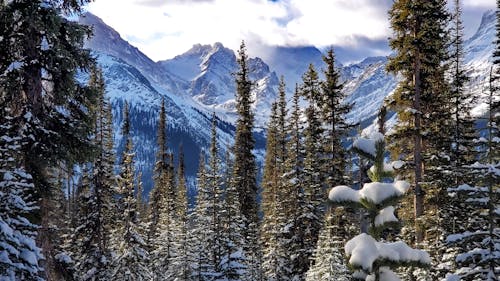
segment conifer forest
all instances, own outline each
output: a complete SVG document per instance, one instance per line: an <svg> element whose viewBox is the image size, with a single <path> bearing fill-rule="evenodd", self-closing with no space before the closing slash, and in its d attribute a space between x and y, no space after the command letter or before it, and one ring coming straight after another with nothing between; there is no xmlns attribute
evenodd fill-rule
<svg viewBox="0 0 500 281"><path fill-rule="evenodd" d="M321 64L305 61L308 67L296 85L290 85L283 75L276 81L276 96L267 100L270 109L263 129L256 124L255 88L260 87L255 78L256 60L248 56L252 46L243 41L235 53L237 71L229 71L234 121L226 121L217 111L193 111L206 125L207 142L172 143L190 130L172 123L182 111L171 105L182 97L161 96L151 114L138 115L135 100L114 102L107 89L124 73L134 74L132 67L113 76L86 44L94 35L93 27L74 19L83 15L89 0L0 0L0 281L28 280L207 281L293 281L500 280L500 0L495 11L495 38L486 44L493 50L487 75L473 83L481 87L480 93L469 88L471 72L464 69L464 30L460 0L393 0L386 17L392 33L387 41L391 50L383 73L398 82L369 122L353 122L349 117L356 103L349 101L334 46L323 50ZM137 129L149 125L147 141L138 137ZM137 151L148 148L152 154L149 162ZM482 114L471 114L476 104L482 104ZM144 83L152 92L157 84ZM265 150L258 150L259 142L265 143ZM166 83L159 74L156 82ZM195 173L188 172L193 162Z"/></svg>

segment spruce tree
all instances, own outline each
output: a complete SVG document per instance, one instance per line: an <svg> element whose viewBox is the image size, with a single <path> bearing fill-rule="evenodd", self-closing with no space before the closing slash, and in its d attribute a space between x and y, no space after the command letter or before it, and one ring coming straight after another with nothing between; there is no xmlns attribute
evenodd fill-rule
<svg viewBox="0 0 500 281"><path fill-rule="evenodd" d="M235 141L233 149L234 153L234 163L232 181L239 194L239 200L241 207L241 214L245 223L244 232L244 236L247 241L245 244L245 251L247 254L247 261L249 265L247 275L252 280L259 280L261 277L260 267L261 259L261 250L259 245L258 236L259 223L258 212L257 195L258 189L256 179L256 174L257 170L256 166L255 157L252 152L255 146L255 140L253 136L254 120L254 114L251 108L252 102L252 97L251 92L253 83L249 78L250 71L248 67L248 58L244 42L242 42L238 54L239 71L235 75L237 89L236 96L236 106L238 117L236 124L236 132Z"/></svg>
<svg viewBox="0 0 500 281"><path fill-rule="evenodd" d="M226 165L226 188L224 194L224 199L222 203L222 215L223 237L222 235L224 249L220 267L222 272L221 279L230 281L249 280L247 273L247 262L244 248L246 241L244 236L245 224L242 216L238 190L232 181L231 172L234 165L232 160L228 152L225 159Z"/></svg>
<svg viewBox="0 0 500 281"><path fill-rule="evenodd" d="M212 225L213 214L212 213L213 206L212 205L210 188L208 178L205 158L204 158L203 151L200 156L200 163L199 165L197 187L198 191L196 200L194 228L192 236L195 240L195 244L196 250L197 260L195 261L196 267L194 272L195 276L195 280L214 280L219 277L216 271L216 265L213 256L214 239L216 239Z"/></svg>
<svg viewBox="0 0 500 281"><path fill-rule="evenodd" d="M175 180L175 173L173 165L173 155L167 152L167 146L166 111L164 99L162 100L158 125L157 136L157 142L158 146L154 171L154 186L150 198L149 207L150 213L148 238L151 249L155 278L162 278L174 273L170 267L171 261L178 258L176 251L175 238L179 231L177 219L177 209L176 202L177 192Z"/></svg>
<svg viewBox="0 0 500 281"><path fill-rule="evenodd" d="M295 231L298 236L299 250L298 256L294 265L295 274L300 280L304 280L306 272L308 271L311 256L316 244L323 219L324 208L323 204L325 195L323 185L323 180L321 170L323 166L322 139L323 129L321 125L320 114L321 96L319 77L312 64L308 70L303 77L303 83L301 86L301 94L309 104L305 111L307 126L304 131L304 161L302 189L303 195L303 200L298 207L300 210Z"/></svg>
<svg viewBox="0 0 500 281"><path fill-rule="evenodd" d="M500 252L500 230L498 223L500 168L499 155L500 131L497 124L499 117L498 97L494 95L494 88L491 85L488 99L489 112L487 113L486 126L480 129L481 133L485 136L476 141L481 149L480 161L465 166L471 182L448 188L451 197L456 198L457 207L468 211L468 216L463 222L465 228L447 236L448 247L455 247L459 249L454 257L455 266L456 270L447 275L447 280L496 280L500 274L500 263L498 259ZM490 85L494 82L490 78Z"/></svg>
<svg viewBox="0 0 500 281"><path fill-rule="evenodd" d="M208 163L207 178L208 186L209 184L211 211L211 224L209 227L213 230L214 237L211 241L212 245L211 244L212 257L216 272L219 274L221 270L220 269L221 260L223 251L223 247L221 239L223 230L222 231L221 214L221 205L223 193L222 186L222 177L221 160L219 155L219 151L217 139L217 121L215 112L212 117L211 137L210 154Z"/></svg>
<svg viewBox="0 0 500 281"><path fill-rule="evenodd" d="M171 266L171 275L174 280L190 280L191 270L190 266L191 259L190 255L189 242L190 237L188 215L189 209L188 196L187 198L188 187L186 181L183 147L182 144L179 148L179 156L177 174L177 188L178 192L177 201L177 215L178 227L179 227L176 238L177 250L177 255Z"/></svg>
<svg viewBox="0 0 500 281"><path fill-rule="evenodd" d="M121 201L123 213L120 223L120 228L116 231L121 235L121 240L112 264L113 268L112 273L111 280L150 280L152 276L149 264L149 257L148 246L143 236L142 236L136 208L137 204L135 195L134 172L134 155L132 141L130 134L130 124L128 103L125 103L122 130L122 135L125 140L125 147L122 153L121 164L121 171L118 177L118 182L121 193Z"/></svg>
<svg viewBox="0 0 500 281"><path fill-rule="evenodd" d="M425 189L422 185L424 181L424 156L430 156L430 152L435 153L443 143L440 125L445 125L450 116L446 100L446 84L444 80L444 68L443 64L447 57L445 29L448 22L448 15L445 10L446 1L442 0L423 1L398 0L394 2L389 12L390 23L393 30L393 35L389 42L391 47L395 51L395 55L390 58L387 67L388 72L402 75L402 79L398 86L390 104L391 108L397 112L400 121L396 126L390 147L391 151L395 157L401 157L411 164L413 170L411 177L413 182L414 200L415 237L420 243L424 237L424 230L420 219L424 214ZM431 167L425 163L426 169Z"/></svg>
<svg viewBox="0 0 500 281"><path fill-rule="evenodd" d="M319 236L317 245L312 257L312 267L308 270L305 281L316 281L320 280L325 281L346 281L350 280L350 273L345 262L344 257L342 253L344 237L338 237L342 232L338 230L341 226L337 225L333 208L330 208L325 215L325 222Z"/></svg>
<svg viewBox="0 0 500 281"><path fill-rule="evenodd" d="M350 111L353 105L345 103L345 95L342 90L344 88L340 82L340 77L335 65L335 57L333 47L327 51L327 56L323 56L323 60L326 64L326 68L323 72L326 80L321 83L322 98L321 105L322 120L325 128L324 147L324 152L326 157L325 166L325 177L327 186L332 186L341 184L345 184L346 161L347 163L346 152L342 145L342 139L347 137L348 131L353 125L347 123L346 116Z"/></svg>
<svg viewBox="0 0 500 281"><path fill-rule="evenodd" d="M395 167L399 167L399 162L393 163L384 162L385 146L384 137L379 132L368 138L360 138L353 143L353 147L373 161L374 165L370 170L369 176L372 182L364 184L359 191L346 186L337 186L330 191L329 198L335 206L342 205L349 205L365 209L369 215L369 234L363 233L358 235L347 242L345 246L345 251L349 259L349 265L355 272L352 277L359 280L399 280L393 269L403 266L429 266L431 261L429 255L424 251L412 249L404 241L392 242L382 242L381 238L385 229L399 222L394 213L395 209L394 204L401 199L410 186L406 181L392 180L392 174Z"/></svg>
<svg viewBox="0 0 500 281"><path fill-rule="evenodd" d="M221 277L221 266L224 247L223 243L222 214L221 210L222 196L222 184L221 180L222 176L221 166L218 150L216 128L216 117L214 113L212 120L210 155L208 161L208 167L202 167L200 162L200 173L199 178L204 180L199 186L196 210L198 233L203 233L203 240L199 249L201 257L201 275L204 280L215 280Z"/></svg>
<svg viewBox="0 0 500 281"><path fill-rule="evenodd" d="M148 235L148 240L155 239L158 235L157 231L159 215L163 207L166 194L165 184L166 180L166 172L168 168L167 158L166 137L166 112L164 99L162 101L160 109L157 133L157 144L158 146L156 154L156 162L154 168L154 185L149 199L150 221L150 225Z"/></svg>
<svg viewBox="0 0 500 281"><path fill-rule="evenodd" d="M278 193L280 186L277 161L277 130L276 126L277 112L277 103L273 102L267 131L266 154L264 168L262 200L263 221L261 225L261 241L263 248L263 272L267 280L277 280L278 276L278 255L277 251L279 230L281 226L277 220L278 213L279 211L277 205L280 199Z"/></svg>
<svg viewBox="0 0 500 281"><path fill-rule="evenodd" d="M279 99L273 105L267 131L266 158L264 169L263 191L262 208L264 216L261 228L261 241L263 248L263 269L266 280L286 280L289 276L289 257L285 255L286 247L286 243L288 238L285 232L285 225L287 218L285 212L287 207L284 202L287 195L283 178L285 170L286 150L286 131L285 120L287 115L285 85L283 76L281 78L279 89Z"/></svg>
<svg viewBox="0 0 500 281"><path fill-rule="evenodd" d="M34 188L33 179L26 171L22 164L20 152L22 137L18 135L18 129L13 117L4 116L4 119L0 127L0 155L0 229L0 257L0 279L11 280L42 280L41 275L43 270L40 263L43 258L41 250L35 243L38 226L30 222L28 219L31 213L37 211L36 202L33 197L32 193Z"/></svg>
<svg viewBox="0 0 500 281"><path fill-rule="evenodd" d="M283 230L285 238L283 247L285 252L288 273L283 275L284 280L300 280L300 263L302 247L302 239L299 220L302 210L296 206L304 206L304 196L302 191L304 162L303 123L301 116L300 101L300 94L297 84L293 95L291 114L287 123L287 132L288 138L286 148L285 172L283 176L284 184L284 193L288 195L283 198L284 213L286 218L285 225Z"/></svg>
<svg viewBox="0 0 500 281"><path fill-rule="evenodd" d="M13 120L20 125L16 130L8 133L12 137L21 136L19 152L14 154L18 163L33 186L30 190L26 185L17 195L28 205L32 202L50 201L52 179L50 171L59 166L60 162L69 162L71 167L75 162L82 162L90 157L92 146L89 138L92 127L92 106L94 102L94 94L87 86L77 82L75 78L76 71L87 70L94 63L89 51L83 49L84 40L90 33L90 29L66 18L65 13L80 12L80 6L89 1L23 1L3 1L0 6L0 70L2 74L0 78L0 99L2 106L0 113L0 125L15 129L9 123ZM24 212L33 228L37 224L46 222L50 212L47 208L36 208L26 208ZM40 232L38 244L42 244L49 260L53 259L52 250L58 246L52 244L50 236L44 231L50 231L50 227L44 226L37 231ZM41 274L48 278L54 268L48 268ZM32 262L34 271L38 262L34 254ZM32 232L30 238L36 237L36 232ZM52 267L53 263L48 263L44 266Z"/></svg>

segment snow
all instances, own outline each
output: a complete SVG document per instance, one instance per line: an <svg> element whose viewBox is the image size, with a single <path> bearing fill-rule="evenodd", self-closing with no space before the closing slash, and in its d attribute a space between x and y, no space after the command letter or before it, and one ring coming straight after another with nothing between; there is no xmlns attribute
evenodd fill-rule
<svg viewBox="0 0 500 281"><path fill-rule="evenodd" d="M377 242L374 238L367 234L363 233L356 236L347 242L344 248L346 255L350 256L349 261L350 264L358 266L365 270L371 271L373 263L379 256L376 244Z"/></svg>
<svg viewBox="0 0 500 281"><path fill-rule="evenodd" d="M387 267L381 267L379 271L379 274L380 280L387 281L398 281L402 280L396 275L396 273L391 270ZM373 274L368 276L367 276L365 280L368 281L375 281L375 275Z"/></svg>
<svg viewBox="0 0 500 281"><path fill-rule="evenodd" d="M361 202L363 199L367 201L375 204L379 204L388 199L395 196L402 196L408 190L410 186L408 182L404 181L397 181L393 183L382 183L378 182L366 183L361 190L358 191L346 186L338 186L333 188L329 193L329 199L334 202Z"/></svg>
<svg viewBox="0 0 500 281"><path fill-rule="evenodd" d="M330 190L329 195L329 199L334 202L346 202L348 201L353 202L359 202L360 198L359 192L347 186L338 186Z"/></svg>
<svg viewBox="0 0 500 281"><path fill-rule="evenodd" d="M345 246L345 251L349 258L349 263L353 265L361 268L364 270L371 271L373 267L373 263L377 260L381 260L386 259L395 262L416 262L424 264L430 264L431 260L429 254L424 251L410 248L405 242L401 241L390 243L378 242L372 237L366 233L362 233L348 241Z"/></svg>
<svg viewBox="0 0 500 281"><path fill-rule="evenodd" d="M381 210L380 210L379 214L376 216L375 221L375 226L380 226L388 222L398 222L398 220L395 216L394 214L395 208L394 206L389 206L385 208Z"/></svg>
<svg viewBox="0 0 500 281"><path fill-rule="evenodd" d="M353 146L354 147L364 152L373 156L377 155L376 154L376 148L375 146L377 142L382 141L384 140L384 136L380 133L378 132L374 132L368 137L370 138L359 138L354 141Z"/></svg>
<svg viewBox="0 0 500 281"><path fill-rule="evenodd" d="M58 260L60 262L68 264L72 263L73 261L70 256L69 256L65 253L60 253L55 256L56 260Z"/></svg>
<svg viewBox="0 0 500 281"><path fill-rule="evenodd" d="M24 249L21 251L20 258L24 260L30 264L34 266L37 266L38 264L38 256L32 250Z"/></svg>
<svg viewBox="0 0 500 281"><path fill-rule="evenodd" d="M397 170L404 166L405 162L403 161L393 161L395 162L388 163L384 163L384 166L383 171L386 172L394 172L394 170ZM375 166L371 166L373 167L370 167L370 170L373 174L375 171Z"/></svg>
<svg viewBox="0 0 500 281"><path fill-rule="evenodd" d="M392 167L397 170L398 169L402 168L405 164L405 162L400 160L396 160L398 161L393 161L392 163Z"/></svg>

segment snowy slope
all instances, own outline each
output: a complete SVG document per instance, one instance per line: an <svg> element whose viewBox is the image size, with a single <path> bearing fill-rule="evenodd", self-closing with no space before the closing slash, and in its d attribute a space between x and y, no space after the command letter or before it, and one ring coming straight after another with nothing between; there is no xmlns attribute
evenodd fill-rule
<svg viewBox="0 0 500 281"><path fill-rule="evenodd" d="M494 11L488 11L483 15L480 26L475 34L470 38L464 42L464 48L465 56L464 61L466 72L470 79L470 80L467 86L474 95L485 97L490 70L493 60L492 56L494 47L493 43L496 36L495 26L496 18ZM472 111L475 116L483 114L486 110L485 100L482 98Z"/></svg>
<svg viewBox="0 0 500 281"><path fill-rule="evenodd" d="M113 103L115 116L115 131L119 133L120 111L125 100L131 104L131 110L134 139L138 152L138 167L145 171L145 177L149 177L154 157L156 123L160 101L165 98L167 105L170 147L175 150L182 141L192 163L188 163L188 172L192 179L195 174L199 149L208 146L211 113L215 112L220 119L227 122L219 122L218 130L222 151L227 150L231 146L234 129L235 114L234 101L235 86L233 73L238 69L235 52L218 43L211 45L196 45L186 52L170 60L158 62L154 62L136 48L121 38L119 34L95 16L88 14L80 22L94 26L94 37L86 44L99 56L99 64L103 67L107 85L108 95ZM269 47L269 51L262 58L250 58L249 63L251 78L255 83L253 91L255 104L257 130L256 131L258 160L262 160L265 139L263 130L272 104L276 97L278 84L278 75L285 75L289 93L293 91L294 85L299 82L309 63L313 63L319 72L324 67L319 50L313 47ZM354 104L353 110L348 116L349 120L367 125L372 121L384 99L394 91L397 83L396 77L386 74L385 67L388 60L384 57L372 57L357 63L341 67L341 75L347 96L347 101ZM471 78L469 88L475 93L483 93L492 59L495 17L494 12L488 12L483 17L481 25L475 35L465 42L465 67ZM479 105L476 110L479 114L484 109ZM117 144L120 144L120 136L116 135Z"/></svg>
<svg viewBox="0 0 500 281"><path fill-rule="evenodd" d="M200 147L208 146L209 141L210 113L204 113L193 107L181 97L156 90L145 76L139 70L120 59L107 54L96 53L106 81L106 92L112 104L114 120L115 142L120 152L124 144L120 132L124 102L127 101L130 105L130 115L132 127L132 136L136 154L136 168L142 172L145 186L147 190L151 187L151 180L153 165L155 161L156 137L158 116L161 100L165 101L167 109L168 145L177 154L179 146L182 142L187 161L186 165L188 176L193 179L198 165L197 161L200 151ZM231 144L234 128L228 124L220 123L218 133L221 146L225 151Z"/></svg>
<svg viewBox="0 0 500 281"><path fill-rule="evenodd" d="M239 70L234 51L225 47L220 43L216 43L212 45L195 45L185 53L178 56L170 60L157 62L170 74L185 80L189 85L185 92L190 96L202 107L208 110L215 111L223 119L233 124L236 118L235 111L235 97L236 87L233 74ZM270 105L277 95L278 79L275 73L271 71L268 65L261 58L249 58L249 68L251 71L250 79L255 81L253 91L256 113L256 121L257 127L263 127L269 114Z"/></svg>

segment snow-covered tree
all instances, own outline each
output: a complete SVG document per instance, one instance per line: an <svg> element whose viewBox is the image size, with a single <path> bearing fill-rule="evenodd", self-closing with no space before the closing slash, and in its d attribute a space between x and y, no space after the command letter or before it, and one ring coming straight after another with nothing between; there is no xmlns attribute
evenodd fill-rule
<svg viewBox="0 0 500 281"><path fill-rule="evenodd" d="M124 115L124 122L122 128L122 134L125 139L125 148L122 154L121 165L121 171L118 177L118 184L121 191L121 201L123 213L119 224L119 228L115 231L120 239L116 253L112 263L112 275L110 280L152 280L151 269L149 265L149 257L148 247L143 236L142 236L136 208L137 206L136 198L134 193L135 189L134 178L134 156L132 142L130 135L130 125L128 104L125 102Z"/></svg>
<svg viewBox="0 0 500 281"><path fill-rule="evenodd" d="M244 233L245 223L244 223L239 200L239 194L234 184L230 173L233 167L233 161L228 153L225 159L226 164L225 189L222 211L223 241L223 245L224 249L220 267L222 272L222 279L230 281L249 280L247 273L247 260L244 249L245 240Z"/></svg>
<svg viewBox="0 0 500 281"><path fill-rule="evenodd" d="M398 202L408 190L410 185L406 181L392 180L392 173L394 169L400 167L401 162L385 163L384 159L385 147L383 134L376 133L370 138L358 138L353 145L356 149L372 159L374 166L370 168L369 176L372 182L364 184L360 190L355 190L347 186L336 186L329 193L329 200L334 204L355 206L365 209L369 217L369 234L363 233L356 236L347 242L345 246L345 251L348 257L351 268L356 271L352 277L363 280L400 280L392 269L404 266L430 266L430 257L426 252L410 248L404 241L392 242L380 241L382 232L388 227L399 222L394 213L395 209L394 204Z"/></svg>
<svg viewBox="0 0 500 281"><path fill-rule="evenodd" d="M489 109L487 115L486 126L480 129L482 137L476 142L481 149L481 158L479 162L465 166L471 182L448 188L449 194L463 211L467 211L467 218L462 222L464 225L461 231L447 236L448 248L459 248L454 257L456 271L447 275L447 280L485 280L492 281L497 279L500 274L500 228L498 224L498 213L500 209L500 183L500 163L499 159L500 137L500 131L497 124L499 117L498 96L494 96L494 90L491 86L488 101ZM493 81L489 80L492 86Z"/></svg>
<svg viewBox="0 0 500 281"><path fill-rule="evenodd" d="M295 90L292 100L292 106L286 129L288 137L286 147L286 157L284 165L283 183L284 193L288 195L283 198L283 204L285 217L285 221L283 230L284 234L284 239L283 244L284 254L287 258L284 268L288 271L282 274L283 280L299 280L300 276L300 270L295 268L299 265L300 253L302 250L300 231L299 217L302 211L296 207L304 204L304 198L302 190L303 174L304 165L303 122L300 107L300 94L297 84Z"/></svg>
<svg viewBox="0 0 500 281"><path fill-rule="evenodd" d="M302 188L303 200L298 207L299 211L294 231L298 238L296 242L300 244L298 254L295 258L293 267L294 273L300 280L304 280L306 272L309 268L310 258L315 247L323 220L324 207L321 205L324 201L323 176L321 171L324 166L323 157L322 138L323 130L320 118L320 107L322 98L319 77L312 63L302 78L303 82L300 88L301 94L309 104L305 111L306 121L307 125L304 130L304 160Z"/></svg>
<svg viewBox="0 0 500 281"><path fill-rule="evenodd" d="M2 116L5 118L0 126L0 236L0 280L43 280L41 274L43 270L41 264L43 257L41 250L36 244L36 238L38 226L30 221L30 215L37 209L36 202L32 196L34 187L32 176L28 174L22 164L23 163L21 155L19 155L22 141L15 121L12 117Z"/></svg>
<svg viewBox="0 0 500 281"><path fill-rule="evenodd" d="M312 257L312 266L308 271L306 277L306 281L346 281L350 280L350 273L346 264L342 251L343 243L343 237L339 237L337 236L343 232L338 231L342 226L336 224L334 208L330 208L325 217L325 222L319 236L317 245Z"/></svg>

